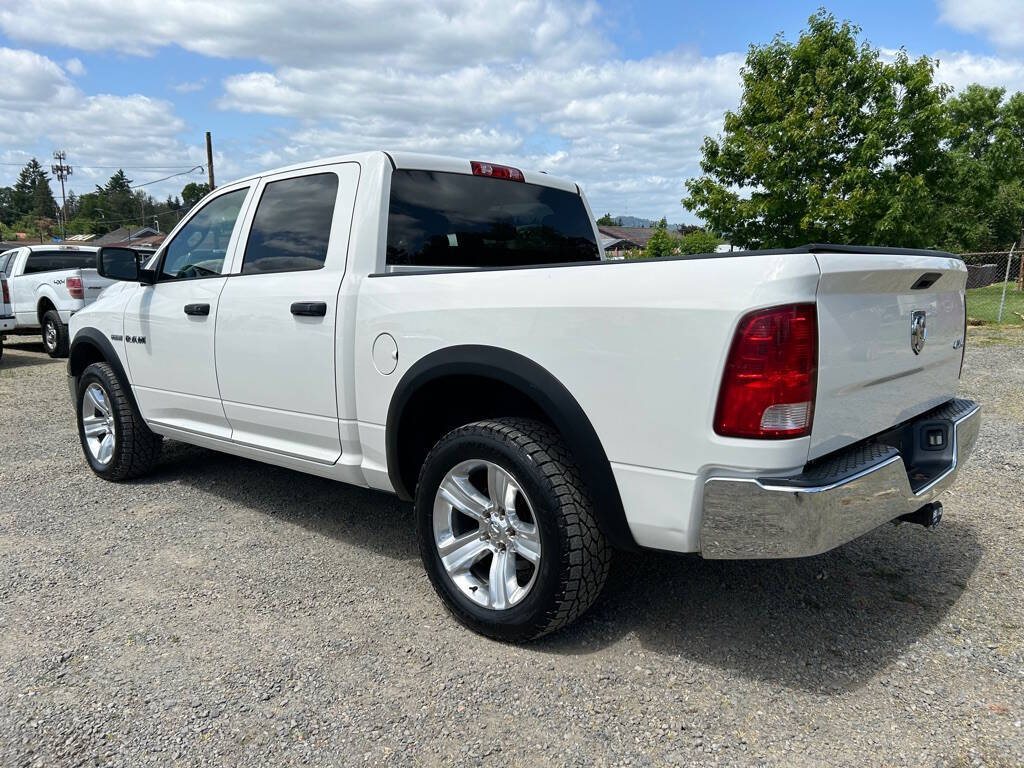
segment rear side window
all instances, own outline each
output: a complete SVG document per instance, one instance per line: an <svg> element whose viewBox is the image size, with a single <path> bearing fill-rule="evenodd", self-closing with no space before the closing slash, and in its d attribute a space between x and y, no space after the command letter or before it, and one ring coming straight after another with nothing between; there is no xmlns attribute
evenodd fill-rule
<svg viewBox="0 0 1024 768"><path fill-rule="evenodd" d="M430 267L502 267L597 261L600 257L592 223L579 194L538 185L453 173L413 170L397 170L392 175L387 244L387 264L393 266Z"/></svg>
<svg viewBox="0 0 1024 768"><path fill-rule="evenodd" d="M72 269L92 269L96 267L96 252L66 251L34 251L28 256L23 274L31 274Z"/></svg>
<svg viewBox="0 0 1024 768"><path fill-rule="evenodd" d="M242 274L320 269L325 263L338 188L338 177L334 172L304 176L268 183L263 192L254 217L243 260Z"/></svg>
<svg viewBox="0 0 1024 768"><path fill-rule="evenodd" d="M0 253L0 274L8 277L8 268L14 256L17 252L15 249L4 253Z"/></svg>

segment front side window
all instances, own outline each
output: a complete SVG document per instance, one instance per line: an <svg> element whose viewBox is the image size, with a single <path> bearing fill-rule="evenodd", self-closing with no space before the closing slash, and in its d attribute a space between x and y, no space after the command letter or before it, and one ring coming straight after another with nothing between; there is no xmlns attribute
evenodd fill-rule
<svg viewBox="0 0 1024 768"><path fill-rule="evenodd" d="M90 269L96 267L96 254L92 251L34 251L29 254L25 265L24 274L31 274L74 269Z"/></svg>
<svg viewBox="0 0 1024 768"><path fill-rule="evenodd" d="M185 225L175 236L168 246L163 257L159 279L163 281L212 276L221 274L232 232L248 190L243 188L222 195L210 201L194 216Z"/></svg>
<svg viewBox="0 0 1024 768"><path fill-rule="evenodd" d="M499 267L599 261L600 255L589 214L579 194L540 185L455 173L414 170L397 170L392 176L387 239L387 264L394 266L427 267Z"/></svg>
<svg viewBox="0 0 1024 768"><path fill-rule="evenodd" d="M325 263L338 188L338 176L332 172L304 176L268 183L263 192L254 217L243 260L242 274L320 269Z"/></svg>

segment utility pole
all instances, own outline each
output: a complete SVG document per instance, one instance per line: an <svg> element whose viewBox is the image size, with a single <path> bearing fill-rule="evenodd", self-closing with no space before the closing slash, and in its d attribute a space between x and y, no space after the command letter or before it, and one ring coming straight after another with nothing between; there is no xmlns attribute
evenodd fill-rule
<svg viewBox="0 0 1024 768"><path fill-rule="evenodd" d="M62 194L61 221L62 240L66 239L66 211L65 180L72 175L72 166L65 164L66 156L66 152L62 150L57 150L53 152L53 157L56 163L51 165L51 170L57 177L60 181Z"/></svg>
<svg viewBox="0 0 1024 768"><path fill-rule="evenodd" d="M205 134L206 144L207 159L208 179L210 191L215 190L213 154L211 134L208 130Z"/></svg>

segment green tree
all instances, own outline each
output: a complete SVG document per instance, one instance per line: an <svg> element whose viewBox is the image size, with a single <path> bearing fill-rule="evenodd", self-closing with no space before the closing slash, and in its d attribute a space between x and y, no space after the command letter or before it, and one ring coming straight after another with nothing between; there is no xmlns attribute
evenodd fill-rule
<svg viewBox="0 0 1024 768"><path fill-rule="evenodd" d="M14 190L10 187L0 187L0 224L10 226L18 218L14 204Z"/></svg>
<svg viewBox="0 0 1024 768"><path fill-rule="evenodd" d="M605 214L596 221L599 226L621 226L621 220L612 217L610 212Z"/></svg>
<svg viewBox="0 0 1024 768"><path fill-rule="evenodd" d="M946 177L935 193L944 201L942 247L961 252L1004 249L1020 239L1024 217L1024 94L1018 93L1006 100L1004 89L970 85L962 92L949 100L947 110L949 129L948 151L945 159Z"/></svg>
<svg viewBox="0 0 1024 768"><path fill-rule="evenodd" d="M37 160L33 157L20 172L18 178L13 186L11 200L11 207L15 216L19 218L26 216L38 218L53 218L58 208L49 185L49 176Z"/></svg>
<svg viewBox="0 0 1024 768"><path fill-rule="evenodd" d="M644 253L645 258L658 258L672 255L680 242L667 233L667 227L656 226L655 229L647 243Z"/></svg>
<svg viewBox="0 0 1024 768"><path fill-rule="evenodd" d="M702 230L696 230L685 235L677 242L680 252L684 254L691 254L712 253L721 242L719 238L712 233Z"/></svg>
<svg viewBox="0 0 1024 768"><path fill-rule="evenodd" d="M887 62L867 42L859 42L860 28L819 10L794 44L778 36L768 45L751 46L741 73L743 92L738 111L726 113L722 138L706 138L701 151L701 177L688 180L684 206L734 243L751 247L785 247L811 241L918 246L934 245L942 233L933 190L941 174L947 87L933 83L934 60L924 57L912 61L902 50Z"/></svg>
<svg viewBox="0 0 1024 768"><path fill-rule="evenodd" d="M667 230L668 225L666 216L662 218L653 224L656 229Z"/></svg>
<svg viewBox="0 0 1024 768"><path fill-rule="evenodd" d="M208 183L202 183L190 182L182 189L181 197L185 208L190 209L201 199L211 191Z"/></svg>

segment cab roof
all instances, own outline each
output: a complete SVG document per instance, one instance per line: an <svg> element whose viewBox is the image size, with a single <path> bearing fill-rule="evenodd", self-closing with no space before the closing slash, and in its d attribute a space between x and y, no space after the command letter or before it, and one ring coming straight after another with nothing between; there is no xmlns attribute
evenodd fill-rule
<svg viewBox="0 0 1024 768"><path fill-rule="evenodd" d="M390 163L394 169L413 170L425 170L472 175L471 160L439 155L401 151L375 150L371 151L326 157L264 171L230 182L231 185L280 173L345 162L374 163ZM578 193L580 187L570 180L550 175L543 171L521 169L526 182ZM498 161L485 158L476 158L477 161L498 164Z"/></svg>

